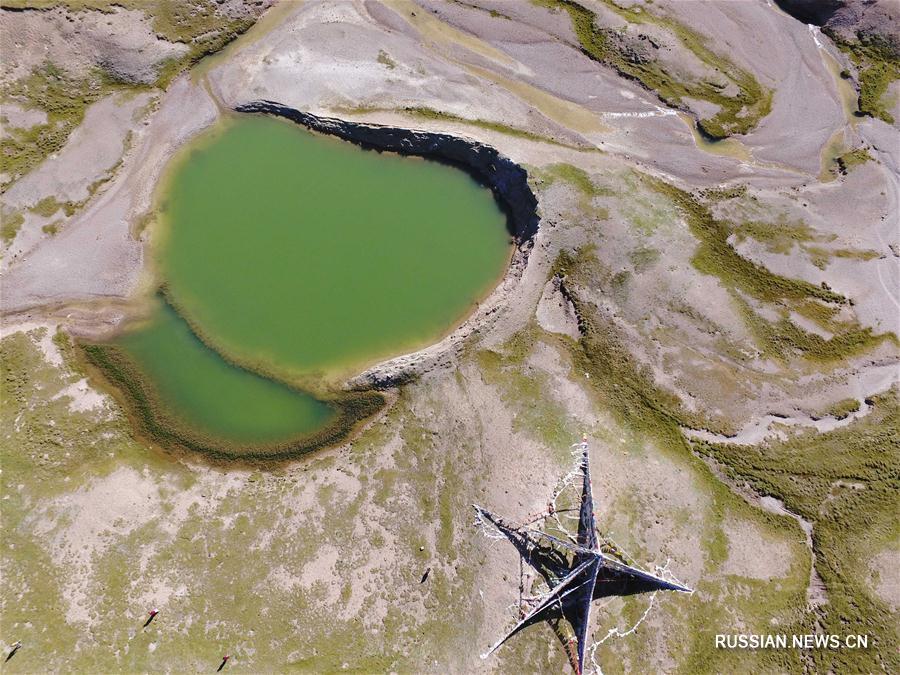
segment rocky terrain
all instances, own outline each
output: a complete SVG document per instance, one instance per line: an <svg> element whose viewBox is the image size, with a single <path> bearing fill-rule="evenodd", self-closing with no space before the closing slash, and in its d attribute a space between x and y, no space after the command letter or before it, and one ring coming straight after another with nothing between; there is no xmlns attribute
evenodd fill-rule
<svg viewBox="0 0 900 675"><path fill-rule="evenodd" d="M2 148L2 342L2 646L24 645L4 667L10 671L207 670L230 653L228 667L249 671L560 672L567 660L549 629L533 626L485 662L477 657L514 619L518 574L516 556L472 528L471 502L522 519L546 506L557 477L571 469L570 445L586 434L591 447L599 527L640 565L665 565L696 591L691 597L623 597L597 605L595 662L607 671L889 671L898 669L898 443L897 396L900 266L896 6L889 3L718 2L361 0L266 3L123 3L27 1L4 4L0 15ZM81 358L76 338L108 336L156 284L145 251L154 234L155 189L172 154L223 115L259 102L368 129L376 125L456 138L498 154L526 172L537 229L496 291L458 331L427 350L375 366L353 384L387 386L392 403L352 441L268 471L208 466L202 457L176 459L139 439L110 389ZM869 634L867 650L716 650L715 633ZM153 606L160 616L141 628Z"/></svg>

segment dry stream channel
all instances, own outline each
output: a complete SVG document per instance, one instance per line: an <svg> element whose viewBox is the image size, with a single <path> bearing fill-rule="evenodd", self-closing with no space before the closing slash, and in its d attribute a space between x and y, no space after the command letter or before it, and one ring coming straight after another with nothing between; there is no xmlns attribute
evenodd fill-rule
<svg viewBox="0 0 900 675"><path fill-rule="evenodd" d="M141 426L161 443L232 457L278 457L342 438L350 426L381 406L381 396L373 392L343 392L338 385L370 364L432 344L463 321L504 276L513 243L505 216L491 192L460 169L430 160L366 150L339 139L318 135L290 122L264 115L230 115L177 156L159 190L160 219L153 234L153 262L160 285L147 317L129 322L122 333L107 343L85 345L85 353L121 393Z"/></svg>

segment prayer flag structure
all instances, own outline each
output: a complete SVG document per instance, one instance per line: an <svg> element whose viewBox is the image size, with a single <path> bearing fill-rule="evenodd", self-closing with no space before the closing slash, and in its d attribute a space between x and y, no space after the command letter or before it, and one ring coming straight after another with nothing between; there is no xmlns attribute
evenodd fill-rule
<svg viewBox="0 0 900 675"><path fill-rule="evenodd" d="M546 581L549 591L535 598L520 599L520 621L481 657L486 658L512 637L527 627L543 621L549 622L565 647L573 670L579 675L583 672L586 647L589 639L592 602L598 598L629 595L665 590L692 593L691 588L629 565L602 551L596 528L587 441L575 445L579 458L575 473L576 481L580 474L580 503L575 504L573 509L556 509L552 501L547 512L518 528L478 505L474 505L480 525L494 528L516 548L522 560L532 567ZM563 527L556 535L531 525L555 515L562 511L577 512L577 533L568 534Z"/></svg>

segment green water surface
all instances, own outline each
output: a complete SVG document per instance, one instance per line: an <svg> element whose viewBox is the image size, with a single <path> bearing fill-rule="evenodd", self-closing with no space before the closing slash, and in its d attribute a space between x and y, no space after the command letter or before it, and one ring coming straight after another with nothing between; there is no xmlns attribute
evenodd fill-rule
<svg viewBox="0 0 900 675"><path fill-rule="evenodd" d="M226 128L194 150L174 171L166 198L166 231L157 251L161 273L172 301L209 342L234 359L289 378L359 368L370 362L426 346L459 323L502 276L512 247L504 216L489 191L459 169L425 160L363 150L344 141L316 135L288 122L259 115L230 120Z"/></svg>
<svg viewBox="0 0 900 675"><path fill-rule="evenodd" d="M208 436L234 443L275 443L315 431L332 419L335 413L330 407L311 396L274 381L231 365L201 342L177 313L164 303L158 302L149 323L119 337L117 342L139 366L149 385L169 412L183 424Z"/></svg>

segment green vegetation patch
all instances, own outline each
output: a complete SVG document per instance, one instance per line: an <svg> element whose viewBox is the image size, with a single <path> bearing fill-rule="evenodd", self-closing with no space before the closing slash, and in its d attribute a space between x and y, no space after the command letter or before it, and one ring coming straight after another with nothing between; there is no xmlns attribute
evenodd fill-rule
<svg viewBox="0 0 900 675"><path fill-rule="evenodd" d="M488 8L481 7L476 4L468 2L464 2L463 0L449 0L454 4L458 5L487 14L493 18L499 18L507 20L512 20L510 16L496 9L492 8L488 9Z"/></svg>
<svg viewBox="0 0 900 675"><path fill-rule="evenodd" d="M892 338L891 334L874 334L870 327L863 328L854 323L847 325L834 322L823 322L837 333L829 338L802 329L789 319L784 309L778 319L773 321L765 318L751 308L749 304L734 292L732 296L754 338L765 356L787 361L791 356L798 354L811 361L822 363L833 363L871 350L883 342Z"/></svg>
<svg viewBox="0 0 900 675"><path fill-rule="evenodd" d="M111 384L141 434L159 446L175 452L195 452L215 463L231 463L268 466L296 458L317 449L338 444L350 436L360 423L380 411L385 405L384 395L374 391L349 392L334 396L326 402L337 411L334 420L316 432L283 442L256 445L235 443L209 437L187 426L168 412L166 407L124 349L115 345L99 343L80 343L81 353L88 364L97 370Z"/></svg>
<svg viewBox="0 0 900 675"><path fill-rule="evenodd" d="M864 250L844 248L833 249L822 246L823 243L832 243L838 236L834 234L819 234L802 220L798 219L790 222L745 221L732 227L735 239L739 243L751 238L763 245L769 253L788 255L797 246L808 255L811 263L824 271L833 258L842 258L866 261L879 257L879 252L869 249Z"/></svg>
<svg viewBox="0 0 900 675"><path fill-rule="evenodd" d="M62 224L62 220L56 220L49 224L42 226L42 232L51 236L56 235L59 231Z"/></svg>
<svg viewBox="0 0 900 675"><path fill-rule="evenodd" d="M892 125L895 121L889 110L889 105L885 100L885 95L891 83L900 79L900 61L887 40L879 35L864 33L857 33L856 40L845 39L840 33L826 27L823 31L846 53L857 67L859 75L858 115L878 118Z"/></svg>
<svg viewBox="0 0 900 675"><path fill-rule="evenodd" d="M738 89L738 93L732 96L724 94L722 86L708 81L678 82L654 60L635 57L622 44L619 34L614 30L597 27L595 13L572 0L534 0L536 4L568 12L583 53L590 58L613 68L622 76L636 81L655 94L667 105L681 109L686 107L685 99L692 98L707 101L719 107L719 112L710 118L698 120L698 129L712 140L722 139L735 134L745 134L754 128L771 110L772 93L762 87L752 74L740 68L728 59L715 53L706 46L706 38L673 19L652 14L642 7L621 7L611 0L605 0L605 5L632 24L651 23L669 30L682 45L713 70L727 77Z"/></svg>
<svg viewBox="0 0 900 675"><path fill-rule="evenodd" d="M9 244L14 240L24 221L24 215L20 212L14 212L9 214L0 214L0 236L5 244Z"/></svg>
<svg viewBox="0 0 900 675"><path fill-rule="evenodd" d="M569 183L579 192L579 206L581 210L592 215L599 220L606 220L609 216L608 209L594 204L594 198L599 197L611 197L615 194L610 188L596 184L587 172L582 169L571 164L557 163L540 169L540 177L549 185L561 180Z"/></svg>
<svg viewBox="0 0 900 675"><path fill-rule="evenodd" d="M738 185L736 186L714 188L707 188L700 191L701 196L705 199L712 201L722 201L742 198L747 195L747 185Z"/></svg>
<svg viewBox="0 0 900 675"><path fill-rule="evenodd" d="M43 217L48 218L62 208L62 204L53 196L48 196L36 203L30 210L34 213Z"/></svg>
<svg viewBox="0 0 900 675"><path fill-rule="evenodd" d="M629 254L629 259L633 266L636 273L642 273L656 264L660 257L660 253L657 249L645 247L640 247L632 250Z"/></svg>
<svg viewBox="0 0 900 675"><path fill-rule="evenodd" d="M746 221L741 223L734 228L735 239L739 243L751 238L763 244L770 253L789 254L796 244L822 240L810 226L798 219L792 222L778 222ZM832 240L836 237L832 235L828 240Z"/></svg>
<svg viewBox="0 0 900 675"><path fill-rule="evenodd" d="M869 586L868 560L900 534L896 502L900 484L900 408L896 389L873 400L873 410L866 416L841 429L822 434L809 432L753 449L742 446L693 442L694 450L719 462L732 479L751 486L760 493L782 499L787 509L814 523L813 546L816 557L816 568L827 589L828 603L817 609L822 633L870 635L876 641L866 650L814 650L808 653L817 672L894 672L900 669L900 643L893 615L884 602L873 595Z"/></svg>
<svg viewBox="0 0 900 675"><path fill-rule="evenodd" d="M719 277L724 284L730 288L738 289L764 302L780 302L784 300L802 300L813 298L829 303L842 304L847 302L846 298L832 291L801 280L791 279L775 274L764 267L741 256L727 240L734 229L732 224L714 217L709 208L689 193L658 178L643 174L642 181L646 186L669 199L681 212L694 236L701 242L692 262L699 271Z"/></svg>
<svg viewBox="0 0 900 675"><path fill-rule="evenodd" d="M869 153L867 148L858 148L854 150L843 154L835 159L839 173L845 175L850 171L856 167L874 159Z"/></svg>
<svg viewBox="0 0 900 675"><path fill-rule="evenodd" d="M186 44L189 48L185 55L170 60L161 68L156 83L158 87L165 88L181 72L197 63L206 56L219 51L251 27L257 19L251 16L233 17L224 12L220 12L219 3L207 0L188 2L177 0L156 0L149 5L145 2L137 2L137 6L153 17L153 29L161 37L169 41Z"/></svg>
<svg viewBox="0 0 900 675"><path fill-rule="evenodd" d="M514 429L518 432L535 438L547 447L556 451L561 451L560 458L567 458L567 448L579 438L574 420L567 414L564 406L551 394L547 375L530 367L525 362L526 356L532 352L538 338L534 328L521 331L504 345L502 351L483 350L476 354L483 381L498 388L503 401L515 411Z"/></svg>
<svg viewBox="0 0 900 675"><path fill-rule="evenodd" d="M854 398L849 398L840 401L829 407L825 413L838 419L843 419L860 410L860 401Z"/></svg>
<svg viewBox="0 0 900 675"><path fill-rule="evenodd" d="M391 70L395 69L397 65L387 52L383 50L379 50L376 61Z"/></svg>

